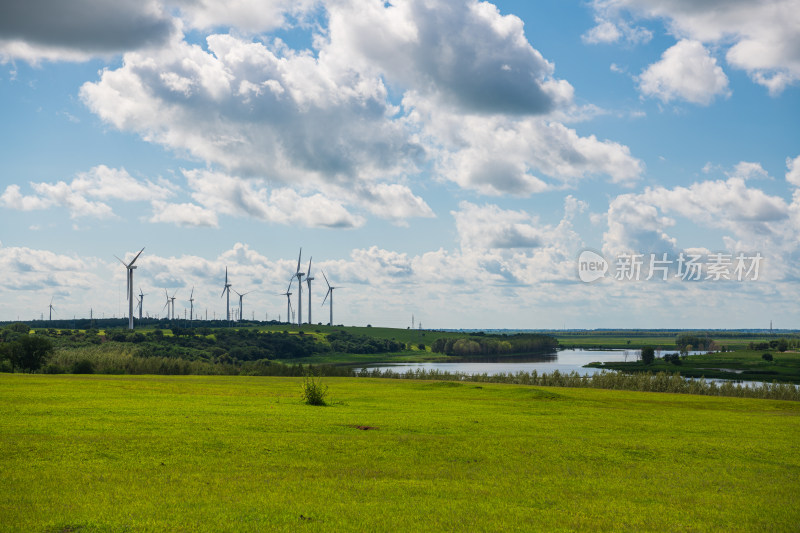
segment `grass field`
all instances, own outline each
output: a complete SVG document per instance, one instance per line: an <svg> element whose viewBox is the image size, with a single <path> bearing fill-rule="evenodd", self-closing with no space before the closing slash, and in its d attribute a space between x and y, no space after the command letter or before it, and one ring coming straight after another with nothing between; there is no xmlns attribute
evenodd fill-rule
<svg viewBox="0 0 800 533"><path fill-rule="evenodd" d="M314 408L301 403L299 378L0 375L0 529L7 531L416 531L425 530L490 531L523 530L796 531L800 518L800 403L582 389L549 389L513 385L328 378L331 406Z"/></svg>

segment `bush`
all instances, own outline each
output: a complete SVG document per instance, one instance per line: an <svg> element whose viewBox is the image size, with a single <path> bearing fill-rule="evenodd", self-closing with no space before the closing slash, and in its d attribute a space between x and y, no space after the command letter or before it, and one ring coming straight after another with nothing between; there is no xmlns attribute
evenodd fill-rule
<svg viewBox="0 0 800 533"><path fill-rule="evenodd" d="M773 361L773 357L771 353L766 353L762 354L762 359L764 359L766 361Z"/></svg>
<svg viewBox="0 0 800 533"><path fill-rule="evenodd" d="M641 350L641 358L644 364L650 365L654 360L655 356L655 352L653 347L643 347Z"/></svg>
<svg viewBox="0 0 800 533"><path fill-rule="evenodd" d="M306 404L310 405L323 406L327 405L324 399L327 394L328 387L322 383L320 378L315 378L313 375L307 374L304 378L302 386L302 396Z"/></svg>
<svg viewBox="0 0 800 533"><path fill-rule="evenodd" d="M81 360L77 361L72 365L71 370L71 374L94 374L95 372L94 365L90 360L86 359Z"/></svg>

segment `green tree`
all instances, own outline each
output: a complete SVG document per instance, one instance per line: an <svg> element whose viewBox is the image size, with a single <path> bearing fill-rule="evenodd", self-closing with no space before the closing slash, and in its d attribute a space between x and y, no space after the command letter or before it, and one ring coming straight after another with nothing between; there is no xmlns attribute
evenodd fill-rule
<svg viewBox="0 0 800 533"><path fill-rule="evenodd" d="M777 349L781 352L785 352L788 348L788 343L787 339L783 338L781 338L780 340L779 338L777 345Z"/></svg>
<svg viewBox="0 0 800 533"><path fill-rule="evenodd" d="M28 372L33 372L41 368L49 357L53 350L53 345L51 340L45 337L34 335L25 335L10 343L7 347L8 358L15 369L17 369Z"/></svg>
<svg viewBox="0 0 800 533"><path fill-rule="evenodd" d="M655 357L655 351L653 347L647 347L641 348L641 358L645 365L649 365L654 361Z"/></svg>

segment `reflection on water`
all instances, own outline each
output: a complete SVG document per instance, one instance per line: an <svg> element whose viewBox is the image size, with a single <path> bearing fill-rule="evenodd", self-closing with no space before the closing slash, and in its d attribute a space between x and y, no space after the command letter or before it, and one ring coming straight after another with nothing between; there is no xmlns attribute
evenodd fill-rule
<svg viewBox="0 0 800 533"><path fill-rule="evenodd" d="M593 362L611 362L634 361L638 355L638 350L586 350L573 349L563 350L556 353L522 357L478 358L463 359L453 362L434 362L383 364L370 365L366 368L403 372L416 369L447 371L452 373L461 372L469 374L484 374L493 375L503 373L531 372L544 373L551 373L556 370L563 373L577 372L582 375L590 375L603 371L597 368L583 368L587 364Z"/></svg>

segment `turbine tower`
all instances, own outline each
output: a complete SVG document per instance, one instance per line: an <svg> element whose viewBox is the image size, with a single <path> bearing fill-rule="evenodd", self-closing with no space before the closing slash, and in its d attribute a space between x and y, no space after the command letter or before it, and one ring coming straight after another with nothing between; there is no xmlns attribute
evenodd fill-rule
<svg viewBox="0 0 800 533"><path fill-rule="evenodd" d="M311 283L315 278L311 274L311 263L313 258L310 258L306 277L306 281L308 288L308 324L311 325L312 323L311 296Z"/></svg>
<svg viewBox="0 0 800 533"><path fill-rule="evenodd" d="M193 286L191 291L189 300L190 304L190 313L189 317L190 323L193 319L193 303L194 301L193 296L193 292L194 288Z"/></svg>
<svg viewBox="0 0 800 533"><path fill-rule="evenodd" d="M225 275L225 282L221 297L227 294L226 307L226 317L227 321L230 321L230 289L231 285L228 281L227 267L226 266Z"/></svg>
<svg viewBox="0 0 800 533"><path fill-rule="evenodd" d="M172 313L172 318L174 321L175 317L175 301L176 297L177 289L176 290L173 294L174 295L168 299L171 301Z"/></svg>
<svg viewBox="0 0 800 533"><path fill-rule="evenodd" d="M290 278L290 282L286 292L284 293L280 293L281 295L285 295L287 298L287 323L291 323L291 298L290 298L292 294L290 291L291 286L293 279L294 278Z"/></svg>
<svg viewBox="0 0 800 533"><path fill-rule="evenodd" d="M52 305L53 303L53 298L55 297L51 297L51 301L49 305L49 321L52 321L52 314L53 310L55 310L54 306Z"/></svg>
<svg viewBox="0 0 800 533"><path fill-rule="evenodd" d="M322 272L325 280L328 287L328 290L322 303L323 306L329 295L330 297L330 318L329 325L332 326L333 324L333 290L340 287L331 286L323 270Z"/></svg>
<svg viewBox="0 0 800 533"><path fill-rule="evenodd" d="M243 297L253 291L249 291L245 293L239 293L238 291L234 290L233 290L239 297L239 305L238 320L241 321L243 320Z"/></svg>
<svg viewBox="0 0 800 533"><path fill-rule="evenodd" d="M126 264L123 260L115 256L127 269L127 291L126 291L129 309L129 324L128 329L133 330L134 328L133 305L133 270L137 267L133 265L145 248L143 247L130 262Z"/></svg>
<svg viewBox="0 0 800 533"><path fill-rule="evenodd" d="M302 326L302 279L305 274L299 271L302 252L302 248L300 248L300 252L298 257L298 261L295 276L298 280L298 309L297 307L298 315L298 326Z"/></svg>
<svg viewBox="0 0 800 533"><path fill-rule="evenodd" d="M139 319L142 320L143 308L143 299L146 294L142 292L141 288L140 286L139 304L138 302L139 314Z"/></svg>

